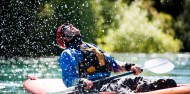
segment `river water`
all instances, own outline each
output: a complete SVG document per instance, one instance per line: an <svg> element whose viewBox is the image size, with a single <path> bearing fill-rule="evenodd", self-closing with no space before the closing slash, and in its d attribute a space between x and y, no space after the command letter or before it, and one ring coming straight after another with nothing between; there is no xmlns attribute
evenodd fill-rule
<svg viewBox="0 0 190 94"><path fill-rule="evenodd" d="M28 75L32 75L36 76L40 78L50 78L54 79L57 78L61 78L61 71L58 66L57 63L58 56L53 56L55 57L48 57L30 58L26 58L22 57L5 59L0 59L0 94L26 94L28 93L24 90L22 85L25 80L27 80L26 76ZM178 83L190 83L190 55L189 53L181 54L173 54L169 53L163 54L138 54L118 53L112 53L111 55L116 59L120 61L125 61L132 62L139 65L143 67L145 62L148 60L155 58L165 58L171 61L175 66L175 68L171 71L167 73L161 74L156 74L151 72L147 70L145 70L138 76L142 76L151 80L155 80L163 78L164 79L170 78L175 80ZM129 75L129 77L133 77L133 75Z"/></svg>

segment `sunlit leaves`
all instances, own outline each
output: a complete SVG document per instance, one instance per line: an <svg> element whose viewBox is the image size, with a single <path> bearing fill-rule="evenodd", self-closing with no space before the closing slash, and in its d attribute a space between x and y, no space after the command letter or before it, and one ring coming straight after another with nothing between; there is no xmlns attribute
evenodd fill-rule
<svg viewBox="0 0 190 94"><path fill-rule="evenodd" d="M147 15L147 11L142 9L139 7L140 3L141 2L136 2L129 6L122 6L118 11L117 15L120 14L121 18L117 21L119 21L119 27L116 29L110 28L108 31L108 35L103 38L100 38L97 40L100 46L106 50L108 51L121 52L144 52L148 53L161 52L177 52L180 50L181 46L181 42L178 40L173 38L170 34L166 34L160 26L160 25L165 22L162 22L158 24L154 24L148 20Z"/></svg>
<svg viewBox="0 0 190 94"><path fill-rule="evenodd" d="M41 12L37 15L44 17L45 16L50 17L53 13L54 11L51 4L45 4L43 9L42 12Z"/></svg>

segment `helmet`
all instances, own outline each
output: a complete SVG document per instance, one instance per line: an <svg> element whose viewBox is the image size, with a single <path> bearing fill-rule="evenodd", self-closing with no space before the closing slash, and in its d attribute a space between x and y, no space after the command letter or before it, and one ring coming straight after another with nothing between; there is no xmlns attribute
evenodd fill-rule
<svg viewBox="0 0 190 94"><path fill-rule="evenodd" d="M65 49L66 47L65 43L67 42L66 39L67 38L73 38L71 37L75 36L75 35L74 31L80 31L77 29L71 24L67 22L66 24L61 24L63 25L59 26L56 34L56 39L57 43L60 48Z"/></svg>

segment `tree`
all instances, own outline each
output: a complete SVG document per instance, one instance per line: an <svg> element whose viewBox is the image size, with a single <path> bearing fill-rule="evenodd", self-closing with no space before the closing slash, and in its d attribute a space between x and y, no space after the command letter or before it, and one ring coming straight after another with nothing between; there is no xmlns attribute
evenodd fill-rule
<svg viewBox="0 0 190 94"><path fill-rule="evenodd" d="M177 52L180 50L181 46L181 41L177 40L179 39L174 39L173 36L168 34L164 33L164 29L160 28L158 24L155 24L153 23L154 21L151 22L147 17L147 10L144 10L139 6L142 5L142 2L135 1L134 3L129 6L125 5L127 4L122 4L122 2L118 3L119 2L115 3L117 7L117 12L118 13L112 15L116 15L117 14L117 16L115 16L115 19L118 19L118 28L110 28L108 31L108 35L102 38L100 38L97 40L100 46L106 50L108 51L121 52L143 52L147 53L160 52Z"/></svg>
<svg viewBox="0 0 190 94"><path fill-rule="evenodd" d="M183 2L184 7L184 11L180 16L179 15L175 24L176 33L176 37L183 41L183 48L180 50L183 52L190 52L190 37L189 39L190 35L190 26L189 28L190 22L190 18L189 20L190 14L190 2L189 0L185 0L184 4Z"/></svg>

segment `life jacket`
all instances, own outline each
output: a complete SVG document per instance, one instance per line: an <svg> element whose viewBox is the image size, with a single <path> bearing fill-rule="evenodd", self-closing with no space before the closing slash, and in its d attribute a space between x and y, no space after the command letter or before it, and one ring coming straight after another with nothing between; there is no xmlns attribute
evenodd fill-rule
<svg viewBox="0 0 190 94"><path fill-rule="evenodd" d="M91 75L98 72L110 72L111 70L111 66L109 65L111 65L109 61L105 55L103 54L104 52L90 44L87 44L88 47L83 47L80 49L83 54L83 60L79 62L79 76L81 77L85 77L89 75Z"/></svg>

